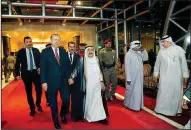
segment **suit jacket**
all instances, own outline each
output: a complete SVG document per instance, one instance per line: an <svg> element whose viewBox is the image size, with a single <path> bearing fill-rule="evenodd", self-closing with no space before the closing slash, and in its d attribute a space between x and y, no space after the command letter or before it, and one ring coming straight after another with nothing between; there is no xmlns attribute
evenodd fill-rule
<svg viewBox="0 0 191 130"><path fill-rule="evenodd" d="M16 76L20 76L20 69L22 74L23 73L26 71L27 71L28 66L27 63L26 48L23 48L19 50L17 54L16 60L15 69ZM35 64L38 70L39 67L40 69L40 53L38 49L36 48L32 48L33 55Z"/></svg>
<svg viewBox="0 0 191 130"><path fill-rule="evenodd" d="M66 52L63 48L59 48L60 66L57 61L53 50L52 47L50 47L43 50L41 56L40 69L41 83L47 83L48 85L48 91L54 91L61 87L66 87L68 86L67 81L69 78L71 69L70 64L70 62L68 58L68 54Z"/></svg>
<svg viewBox="0 0 191 130"><path fill-rule="evenodd" d="M71 72L75 69L76 65L78 62L80 58L80 56L76 53L74 53L73 62L74 63L70 64L71 68ZM68 56L68 60L70 60L69 56ZM68 54L68 52L66 53Z"/></svg>

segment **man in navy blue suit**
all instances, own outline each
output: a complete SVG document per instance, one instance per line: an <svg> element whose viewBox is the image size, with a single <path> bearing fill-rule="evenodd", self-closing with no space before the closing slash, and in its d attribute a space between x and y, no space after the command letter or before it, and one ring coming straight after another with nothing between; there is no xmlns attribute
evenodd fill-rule
<svg viewBox="0 0 191 130"><path fill-rule="evenodd" d="M58 114L57 95L57 94L59 90L62 102L62 106L60 112L61 120L63 124L67 124L66 118L66 114L69 102L69 88L67 80L69 79L70 73L71 72L70 67L70 62L68 58L68 55L64 49L65 48L59 47L61 38L58 34L52 34L50 38L51 42L51 47L46 48L42 51L40 68L41 70L40 74L41 78L41 83L43 88L48 94L48 98L50 105L52 116L53 121L56 129L60 129L61 127L58 120Z"/></svg>
<svg viewBox="0 0 191 130"><path fill-rule="evenodd" d="M34 116L36 112L35 110L35 106L32 95L32 84L33 82L35 86L36 96L36 105L38 109L39 113L43 111L41 105L40 106L41 102L42 90L40 82L40 53L38 49L33 47L32 40L31 38L27 36L27 37L24 38L25 48L20 49L18 52L16 59L15 69L16 79L19 80L21 75L22 79L24 83L27 96L27 100L30 107L30 116ZM21 74L20 73L21 70Z"/></svg>

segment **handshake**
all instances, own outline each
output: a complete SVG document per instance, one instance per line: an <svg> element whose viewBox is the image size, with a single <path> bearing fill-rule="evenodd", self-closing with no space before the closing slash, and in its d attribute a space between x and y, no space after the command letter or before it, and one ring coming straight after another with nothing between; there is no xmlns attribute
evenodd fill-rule
<svg viewBox="0 0 191 130"><path fill-rule="evenodd" d="M68 81L69 85L70 85L74 84L74 80L71 78L69 78Z"/></svg>

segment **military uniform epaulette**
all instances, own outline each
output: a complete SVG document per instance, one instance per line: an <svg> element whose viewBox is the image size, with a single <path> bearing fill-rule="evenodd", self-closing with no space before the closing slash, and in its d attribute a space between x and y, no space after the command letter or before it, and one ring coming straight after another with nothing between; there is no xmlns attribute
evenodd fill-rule
<svg viewBox="0 0 191 130"><path fill-rule="evenodd" d="M106 53L106 48L102 48L100 51L100 53Z"/></svg>

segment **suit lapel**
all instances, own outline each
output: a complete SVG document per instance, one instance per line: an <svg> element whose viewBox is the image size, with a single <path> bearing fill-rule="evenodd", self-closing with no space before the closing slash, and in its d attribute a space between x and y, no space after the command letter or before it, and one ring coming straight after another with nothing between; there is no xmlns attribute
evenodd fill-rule
<svg viewBox="0 0 191 130"><path fill-rule="evenodd" d="M24 62L25 60L28 68L27 57L26 48L24 48L23 50L23 54Z"/></svg>
<svg viewBox="0 0 191 130"><path fill-rule="evenodd" d="M63 55L62 57L62 51L60 47L59 48L59 55L60 59L59 57L60 62L59 60L61 66L63 59L62 61L63 57L62 59Z"/></svg>

